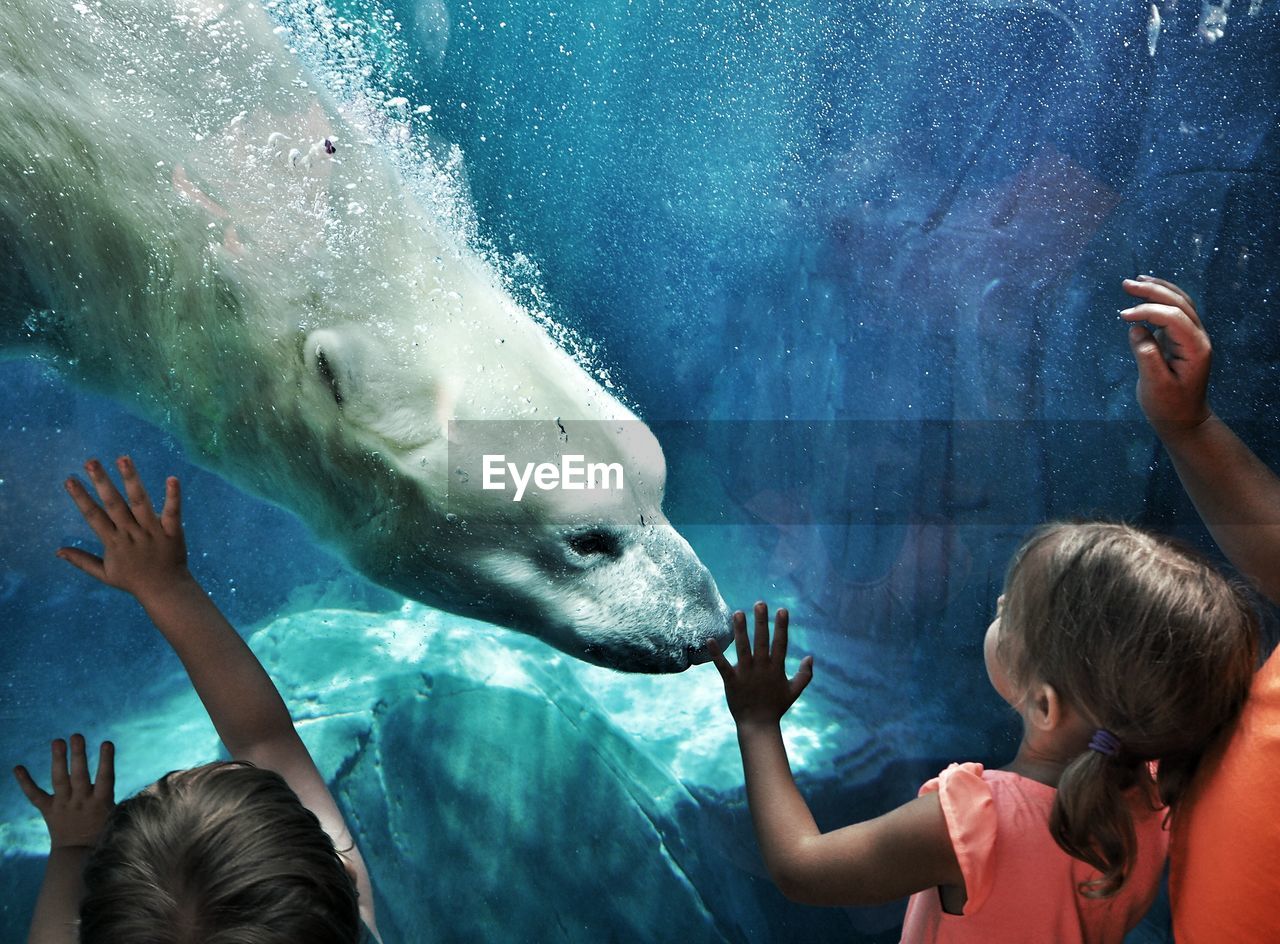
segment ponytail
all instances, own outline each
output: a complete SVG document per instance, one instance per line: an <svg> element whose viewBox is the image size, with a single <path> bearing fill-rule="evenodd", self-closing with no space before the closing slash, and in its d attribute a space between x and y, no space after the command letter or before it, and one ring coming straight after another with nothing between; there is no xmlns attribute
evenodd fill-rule
<svg viewBox="0 0 1280 944"><path fill-rule="evenodd" d="M1137 842L1132 813L1133 794L1136 787L1153 811L1162 807L1146 764L1121 753L1110 756L1090 748L1070 762L1061 774L1049 825L1054 839L1065 852L1099 870L1100 877L1081 883L1079 890L1087 898L1105 898L1117 892L1125 880L1137 854Z"/></svg>

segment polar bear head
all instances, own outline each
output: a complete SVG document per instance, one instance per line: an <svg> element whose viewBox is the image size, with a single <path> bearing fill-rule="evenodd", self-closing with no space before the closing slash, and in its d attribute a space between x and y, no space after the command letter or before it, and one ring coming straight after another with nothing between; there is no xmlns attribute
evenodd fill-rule
<svg viewBox="0 0 1280 944"><path fill-rule="evenodd" d="M380 334L365 323L316 328L303 338L301 384L311 424L344 466L363 468L335 486L367 495L368 511L327 530L354 563L373 580L417 599L532 634L578 658L624 671L675 672L707 659L707 640L727 641L730 615L709 572L661 512L667 467L653 433L545 334L535 321L508 307L500 337L477 338L460 316L451 330L427 332L416 342L403 334Z"/></svg>

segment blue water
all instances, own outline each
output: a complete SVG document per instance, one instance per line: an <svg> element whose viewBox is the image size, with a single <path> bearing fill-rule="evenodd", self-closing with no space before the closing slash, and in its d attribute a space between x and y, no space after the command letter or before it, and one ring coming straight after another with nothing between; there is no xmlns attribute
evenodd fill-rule
<svg viewBox="0 0 1280 944"><path fill-rule="evenodd" d="M1162 29L1151 48L1146 5L1102 2L568 3L556 6L436 0L390 8L340 3L372 64L370 88L430 108L413 120L418 139L461 149L474 244L509 274L517 292L597 347L596 363L665 443L671 515L736 608L760 598L792 607L796 649L817 654L817 680L795 711L793 759L822 826L831 828L896 806L949 760L1007 761L1016 742L1015 719L987 687L979 646L1010 551L1025 528L1047 516L1102 512L1178 532L1209 546L1135 403L1118 280L1143 271L1175 279L1198 300L1215 347L1211 401L1273 465L1279 460L1280 347L1274 287L1280 279L1280 16L1275 0L1238 0L1212 43L1201 3L1160 2ZM58 484L88 456L129 452L146 474L182 476L196 573L257 646L297 712L369 859L387 940L893 940L900 909L816 910L785 903L763 875L745 809L731 728L712 669L641 679L586 668L527 638L415 608L353 573L292 518L199 469L173 438L29 360L0 363L8 407L0 424L0 614L4 635L3 756L39 769L46 739L73 730L117 740L127 790L216 750L173 660L130 601L71 572L51 552L86 537ZM7 871L21 892L1 906L5 941L21 933L39 872L40 834L15 786L0 792ZM275 12L305 44L307 22Z"/></svg>

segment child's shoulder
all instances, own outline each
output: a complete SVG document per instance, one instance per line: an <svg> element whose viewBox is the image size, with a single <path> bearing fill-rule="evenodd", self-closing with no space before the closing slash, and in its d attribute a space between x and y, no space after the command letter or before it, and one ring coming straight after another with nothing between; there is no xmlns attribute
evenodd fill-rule
<svg viewBox="0 0 1280 944"><path fill-rule="evenodd" d="M935 777L927 781L919 790L920 796L930 792L971 795L979 797L1008 792L1052 801L1056 793L1056 788L1008 770L988 768L979 762L959 762L950 764Z"/></svg>
<svg viewBox="0 0 1280 944"><path fill-rule="evenodd" d="M951 764L919 789L920 796L934 791L939 793L945 810L949 807L982 811L984 807L1013 807L1023 812L1038 811L1047 817L1056 800L1057 788L1010 770L988 768L976 761ZM1153 809L1144 795L1135 790L1131 799L1135 820L1158 819L1163 816L1163 809Z"/></svg>
<svg viewBox="0 0 1280 944"><path fill-rule="evenodd" d="M988 768L977 762L952 763L920 788L920 796L936 791L954 844L962 843L971 847L989 848L995 841L1001 822L1014 822L1024 827L1032 821L1047 823L1056 797L1056 788L1007 770Z"/></svg>

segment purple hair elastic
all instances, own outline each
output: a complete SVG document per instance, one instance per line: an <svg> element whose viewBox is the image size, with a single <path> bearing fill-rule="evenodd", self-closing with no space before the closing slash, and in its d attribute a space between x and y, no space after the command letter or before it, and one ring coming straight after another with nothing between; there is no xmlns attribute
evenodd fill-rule
<svg viewBox="0 0 1280 944"><path fill-rule="evenodd" d="M1098 728L1094 734L1088 745L1089 749L1110 757L1115 757L1121 750L1121 743L1117 737L1106 729Z"/></svg>

